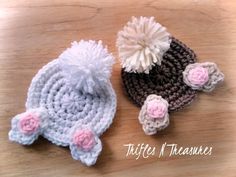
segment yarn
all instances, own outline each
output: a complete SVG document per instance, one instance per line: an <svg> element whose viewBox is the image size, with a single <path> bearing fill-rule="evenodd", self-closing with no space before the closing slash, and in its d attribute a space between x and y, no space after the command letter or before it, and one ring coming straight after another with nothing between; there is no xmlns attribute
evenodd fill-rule
<svg viewBox="0 0 236 177"><path fill-rule="evenodd" d="M150 70L149 74L141 73L131 73L127 72L123 68L121 73L122 77L124 88L128 96L137 106L141 107L146 99L148 95L153 94L159 95L169 102L169 111L175 111L181 109L192 102L196 95L196 91L194 90L183 82L183 77L182 73L187 65L195 62L196 58L195 53L180 41L172 37L170 48L163 56L162 65L156 65Z"/></svg>
<svg viewBox="0 0 236 177"><path fill-rule="evenodd" d="M19 120L19 127L20 131L24 134L28 134L28 135L32 134L38 130L40 126L40 121L37 115L32 114L28 114L24 116Z"/></svg>
<svg viewBox="0 0 236 177"><path fill-rule="evenodd" d="M147 104L147 114L151 119L162 118L166 115L168 107L168 103L166 100L164 103L163 99L161 99L157 98L159 99L154 99L149 101Z"/></svg>
<svg viewBox="0 0 236 177"><path fill-rule="evenodd" d="M169 124L169 115L167 111L168 105L169 105L167 101L162 98L161 96L156 96L158 95L150 94L146 99L142 107L138 117L139 121L142 125L145 134L149 135L153 135L157 133L157 131L160 131L166 128ZM150 116L148 112L149 112L148 108L150 103L151 103L154 102L159 103L156 105L156 110L159 110L157 111L162 113L160 114L158 114L157 117ZM164 109L165 111L163 111Z"/></svg>
<svg viewBox="0 0 236 177"><path fill-rule="evenodd" d="M155 22L153 17L150 18L144 17L137 18L133 17L131 22L128 22L126 26L118 33L117 44L120 59L122 66L121 75L125 92L132 102L141 108L139 115L139 121L142 125L145 134L152 135L165 128L169 125L169 112L180 110L191 103L197 94L196 90L201 90L206 92L210 92L215 88L217 84L223 81L224 77L223 73L221 73L216 64L207 62L205 63L196 63L196 56L194 52L184 44L167 33L165 28L158 23Z"/></svg>
<svg viewBox="0 0 236 177"><path fill-rule="evenodd" d="M201 90L205 92L210 92L215 88L217 84L221 83L224 79L224 75L219 69L215 63L207 62L203 62L205 63L196 63L188 65L183 72L183 79L186 84L195 90Z"/></svg>
<svg viewBox="0 0 236 177"><path fill-rule="evenodd" d="M25 112L17 115L11 120L11 129L8 134L10 140L13 141L17 142L24 145L29 145L33 143L39 136L39 135L43 133L43 132L48 126L48 120L47 122L48 115L46 110L42 108L37 108L35 109L29 109ZM33 116L36 121L37 122L32 123L32 122L25 127L21 127L26 125L22 125L22 123L26 120L30 118L32 119Z"/></svg>
<svg viewBox="0 0 236 177"><path fill-rule="evenodd" d="M199 66L197 67L196 67L189 71L188 76L187 74L187 78L192 84L200 86L204 85L209 79L209 75L207 69L200 66Z"/></svg>
<svg viewBox="0 0 236 177"><path fill-rule="evenodd" d="M91 130L87 129L89 130L83 129L85 130L80 130L76 131L73 135L73 143L79 148L80 148L85 151L88 151L92 149L95 143L94 135Z"/></svg>
<svg viewBox="0 0 236 177"><path fill-rule="evenodd" d="M9 139L18 143L27 145L31 144L41 135L53 143L60 146L70 146L71 154L75 160L79 160L89 166L95 163L102 149L102 147L99 136L108 129L113 120L116 110L116 96L109 79L109 73L112 59L110 55L102 55L99 51L97 56L102 56L107 57L106 59L98 57L97 60L102 60L99 67L102 67L102 63L108 60L108 65L104 64L105 69L100 68L100 72L104 71L104 73L97 74L95 83L100 81L104 83L96 85L96 92L91 93L84 89L76 89L73 87L68 79L68 73L62 65L61 58L53 60L42 68L32 80L31 84L28 91L28 95L26 103L26 113L20 114L16 116L12 119L12 128L9 133ZM40 128L31 135L24 134L20 131L18 122L22 119L22 115L32 111L38 115L40 122ZM85 131L84 130L92 132L90 137L93 139L88 145L85 141L76 143L73 139L75 132ZM86 82L83 77L80 83L83 84ZM45 110L43 116L41 116L41 110ZM78 144L84 145L84 148L78 147ZM78 140L81 140L87 136L84 135ZM79 80L79 75L74 76ZM100 43L96 47L101 48ZM81 64L78 69L82 68L82 64ZM79 73L83 74L84 69ZM94 62L95 65L100 62ZM80 45L85 44L83 41ZM82 86L79 88L86 88ZM93 41L92 44L96 44Z"/></svg>
<svg viewBox="0 0 236 177"><path fill-rule="evenodd" d="M168 31L166 33L166 28L159 24L160 23L155 22L154 17L146 18L148 17L141 17L137 18L132 16L132 20L127 23L123 30L118 33L117 44L118 49L120 58L122 63L122 67L128 72L139 72L137 73L143 72L148 73L155 64L161 65L162 57L165 52L169 49L171 40L170 40Z"/></svg>
<svg viewBox="0 0 236 177"><path fill-rule="evenodd" d="M104 48L101 41L96 42L91 40L87 41L81 40L79 43L75 41L71 44L72 46L63 52L59 57L59 61L62 68L65 73L65 77L71 85L73 87L78 90L90 93L95 93L95 92L99 93L99 90L102 85L106 85L111 75L112 66L114 63L114 59L112 55L108 53L107 48Z"/></svg>
<svg viewBox="0 0 236 177"><path fill-rule="evenodd" d="M70 131L69 135L70 139L70 142L69 147L71 151L71 156L72 154L73 159L78 160L87 165L90 166L96 163L97 158L100 153L101 153L102 149L102 144L100 140L98 135L95 133L91 127L87 125L83 125L79 124L76 123ZM78 135L80 136L76 138L78 141L74 141L75 136L79 136Z"/></svg>

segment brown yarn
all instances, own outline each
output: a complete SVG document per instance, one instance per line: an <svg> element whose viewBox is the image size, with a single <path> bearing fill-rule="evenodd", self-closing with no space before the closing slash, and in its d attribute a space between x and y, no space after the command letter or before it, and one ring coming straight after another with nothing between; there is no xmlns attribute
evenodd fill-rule
<svg viewBox="0 0 236 177"><path fill-rule="evenodd" d="M164 54L161 66L155 65L149 73L150 74L140 73L127 73L123 68L121 73L124 86L128 96L134 103L140 107L142 106L147 96L151 94L155 94L161 96L168 101L169 105L169 111L175 111L180 109L187 105L195 98L196 92L188 86L183 82L183 77L182 73L187 65L196 61L196 56L194 52L180 41L172 37L172 41L170 45L170 49Z"/></svg>

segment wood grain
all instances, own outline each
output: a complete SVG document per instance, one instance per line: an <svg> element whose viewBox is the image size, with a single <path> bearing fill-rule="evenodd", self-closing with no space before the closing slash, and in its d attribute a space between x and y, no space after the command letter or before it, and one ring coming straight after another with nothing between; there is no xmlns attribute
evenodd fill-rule
<svg viewBox="0 0 236 177"><path fill-rule="evenodd" d="M223 1L219 0L207 0L203 1L195 0L158 1L152 0L145 1L133 0L108 1L88 0L84 1L72 0L64 1L56 0L28 1L24 0L14 1L0 1L0 133L0 177L11 177L22 176L26 177L67 176L81 176L85 177L100 176L129 176L133 177L142 176L199 176L203 177L216 176L232 177L236 175L236 74L236 2L232 0ZM59 55L73 40L88 39L103 40L113 54L118 59L117 51L115 45L117 31L133 16L142 16L155 16L160 23L167 27L169 32L192 48L197 53L199 61L209 61L216 62L224 73L226 78L224 84L209 94L199 94L198 98L188 107L181 111L171 114L171 124L169 128L156 136L145 136L137 120L138 110L125 96L122 89L120 75L120 65L118 60L113 69L112 82L118 98L118 106L116 116L110 129L101 137L103 142L103 151L96 165L89 168L72 159L68 149L55 146L41 137L33 146L25 147L8 141L8 132L10 128L10 121L13 116L24 111L24 105L26 98L27 90L32 78L41 67ZM176 156L168 157L168 153L160 159L158 155L145 159L141 158L136 160L132 157L125 157L126 149L122 144L131 143L137 144L142 143L149 144L158 148L165 142L176 143L181 146L213 146L212 156Z"/></svg>

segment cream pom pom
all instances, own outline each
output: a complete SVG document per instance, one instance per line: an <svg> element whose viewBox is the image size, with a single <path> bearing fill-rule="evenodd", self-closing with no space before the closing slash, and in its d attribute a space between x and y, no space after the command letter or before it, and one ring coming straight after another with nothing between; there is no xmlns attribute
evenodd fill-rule
<svg viewBox="0 0 236 177"><path fill-rule="evenodd" d="M169 34L166 30L166 28L159 24L155 22L154 17L146 18L148 17L139 17L141 18L132 17L132 19L123 29L123 30L118 33L117 44L118 49L120 58L122 63L122 67L128 72L138 72L138 73L142 72L149 73L149 72L154 64L161 65L162 58L164 53L169 49L171 40Z"/></svg>
<svg viewBox="0 0 236 177"><path fill-rule="evenodd" d="M101 41L98 42L90 40L88 41L81 40L80 42L73 42L71 47L65 50L59 57L59 62L61 66L64 71L67 81L75 88L81 91L88 93L95 93L99 91L100 87L107 83L111 75L112 66L114 63L114 59L112 55L108 51L106 47L104 48Z"/></svg>

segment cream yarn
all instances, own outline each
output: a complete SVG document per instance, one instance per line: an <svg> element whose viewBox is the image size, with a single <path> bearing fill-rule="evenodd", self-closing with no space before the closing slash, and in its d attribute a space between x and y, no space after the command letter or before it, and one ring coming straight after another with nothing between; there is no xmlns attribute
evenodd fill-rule
<svg viewBox="0 0 236 177"><path fill-rule="evenodd" d="M138 73L142 72L149 73L149 72L154 64L161 65L162 57L165 52L169 49L171 41L170 36L165 27L154 21L154 17L141 17L137 18L132 16L132 20L123 28L123 30L118 33L117 44L120 60L121 58L122 67L128 72L138 72Z"/></svg>

